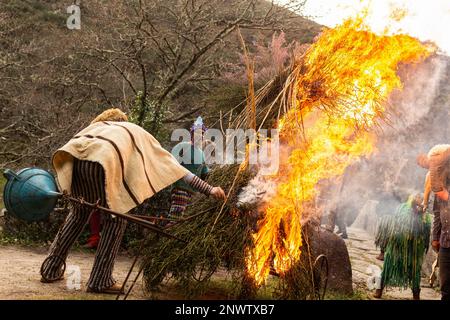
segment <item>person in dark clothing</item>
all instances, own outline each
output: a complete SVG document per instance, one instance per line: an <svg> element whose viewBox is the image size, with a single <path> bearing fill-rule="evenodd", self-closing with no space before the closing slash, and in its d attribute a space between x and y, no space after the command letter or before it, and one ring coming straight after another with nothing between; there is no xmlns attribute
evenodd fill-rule
<svg viewBox="0 0 450 320"><path fill-rule="evenodd" d="M442 300L450 301L450 238L449 234L450 230L450 206L449 202L435 197L433 208L434 216L432 238L432 244L433 248L439 255L439 270Z"/></svg>
<svg viewBox="0 0 450 320"><path fill-rule="evenodd" d="M450 177L450 145L437 145L431 149L427 155L422 154L418 156L417 161L420 166L429 169L431 191L435 193L435 198L433 206L434 220L433 218L432 246L439 256L439 269L441 292L441 300L450 301L450 206L449 199Z"/></svg>

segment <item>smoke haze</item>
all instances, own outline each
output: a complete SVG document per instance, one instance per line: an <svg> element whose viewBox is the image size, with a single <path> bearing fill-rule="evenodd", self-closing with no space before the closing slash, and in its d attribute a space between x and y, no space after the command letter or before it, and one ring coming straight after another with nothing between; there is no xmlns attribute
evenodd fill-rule
<svg viewBox="0 0 450 320"><path fill-rule="evenodd" d="M345 175L333 182L318 186L318 205L325 204L317 213L325 214L330 210L336 209L339 215L344 215L348 225L352 224L358 215L393 214L400 203L406 201L409 194L423 192L423 186L426 170L416 165L416 158L419 153L427 153L435 144L450 143L450 65L448 57L436 56L421 64L404 66L399 69L404 88L393 93L389 101L390 114L388 122L382 124L377 130L378 139L375 152L369 158L363 158L346 169ZM243 191L238 198L240 203L257 203L263 207L276 192L276 182L258 174ZM289 149L281 147L280 164L289 155ZM308 219L316 213L308 212ZM366 222L374 222L373 217Z"/></svg>

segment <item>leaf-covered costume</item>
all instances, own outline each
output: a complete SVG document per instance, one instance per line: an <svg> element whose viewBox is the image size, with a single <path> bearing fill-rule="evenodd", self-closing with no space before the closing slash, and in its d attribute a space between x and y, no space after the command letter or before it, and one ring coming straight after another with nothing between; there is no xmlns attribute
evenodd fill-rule
<svg viewBox="0 0 450 320"><path fill-rule="evenodd" d="M393 222L395 217L392 215L383 215L379 220L377 230L375 237L375 243L376 247L381 249L383 251L385 250L394 229L395 228L393 228L395 224Z"/></svg>
<svg viewBox="0 0 450 320"><path fill-rule="evenodd" d="M431 221L431 215L427 213L422 214L417 212L416 204L413 197L410 197L407 202L400 205L392 219L384 221L384 237L378 239L380 243L385 242L386 246L382 277L383 286L390 286L406 288L410 287L414 290L420 288L421 269L424 256L428 249L430 239Z"/></svg>

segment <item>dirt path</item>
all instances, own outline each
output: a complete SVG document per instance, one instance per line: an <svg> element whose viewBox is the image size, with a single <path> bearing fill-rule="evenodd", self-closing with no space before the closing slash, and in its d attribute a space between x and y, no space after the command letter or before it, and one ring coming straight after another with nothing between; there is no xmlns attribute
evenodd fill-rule
<svg viewBox="0 0 450 320"><path fill-rule="evenodd" d="M51 284L44 284L40 282L39 268L46 255L47 249L15 246L0 246L0 299L115 299L116 296L86 293L86 285L94 258L94 253L72 251L68 257L66 277L63 281ZM373 243L373 238L364 231L349 228L349 238L346 242L352 264L354 288L367 293L370 298L372 294L367 287L367 280L371 275L369 266L374 265L382 268L382 262L375 259L378 252ZM117 258L114 274L119 283L123 281L132 263L132 258L122 254ZM389 289L384 295L384 299L411 299L412 294L410 290ZM440 296L438 291L429 287L425 279L422 279L422 299L438 300ZM73 269L79 268L81 277L81 288L77 289L72 283L70 274ZM141 278L128 299L146 299L141 287ZM166 292L159 298L168 299L180 298L172 289ZM215 275L215 280L227 281L227 275L223 271ZM210 295L206 298L212 299L225 298L225 295ZM138 273L136 269L132 275L131 280Z"/></svg>
<svg viewBox="0 0 450 320"><path fill-rule="evenodd" d="M46 256L47 248L34 248L14 246L0 246L0 299L115 299L115 296L98 294L86 293L86 282L87 282L95 254L86 252L71 252L67 261L66 271L75 270L79 267L81 278L81 288L77 290L76 281L69 281L76 278L70 276L70 272L66 272L66 279L52 284L44 284L40 282L39 268ZM120 254L116 262L114 275L119 282L123 281L132 263L132 258ZM140 280L136 285L129 299L141 299L145 298L142 292ZM137 273L137 269L132 275L132 280Z"/></svg>
<svg viewBox="0 0 450 320"><path fill-rule="evenodd" d="M349 228L348 231L349 238L346 242L349 253L352 266L352 273L354 288L357 289L368 292L371 298L373 291L370 291L367 286L367 280L372 274L370 270L370 266L376 266L382 269L382 261L380 261L375 258L379 252L375 247L373 237L363 230ZM430 288L425 278L422 278L421 289L421 299L428 300L436 300L440 299L440 292L436 289ZM383 294L383 299L412 299L412 290L389 289Z"/></svg>

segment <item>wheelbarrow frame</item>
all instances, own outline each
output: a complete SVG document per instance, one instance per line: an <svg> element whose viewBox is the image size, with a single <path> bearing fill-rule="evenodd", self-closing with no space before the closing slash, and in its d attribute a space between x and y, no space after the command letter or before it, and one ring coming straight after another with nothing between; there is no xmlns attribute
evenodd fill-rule
<svg viewBox="0 0 450 320"><path fill-rule="evenodd" d="M119 213L108 208L99 205L99 201L96 203L90 203L81 198L76 198L71 196L67 194L62 194L63 199L67 199L68 200L90 208L94 211L98 211L115 216L122 218L128 221L133 222L151 231L159 234L166 237L177 240L184 243L187 243L187 241L166 232L155 224L148 221L142 218L135 216L127 214ZM158 219L156 216L154 220Z"/></svg>
<svg viewBox="0 0 450 320"><path fill-rule="evenodd" d="M186 241L180 238L166 232L160 227L153 223L142 218L127 214L119 213L108 208L99 205L100 201L99 199L96 203L91 203L86 201L82 198L77 198L70 195L66 193L60 193L61 198L70 202L79 204L80 205L91 208L92 210L91 214L94 212L101 212L115 216L137 224L147 229L152 232L156 233L162 236L182 242L187 243ZM51 260L58 259L62 261L62 267L60 271L55 277L57 278L61 277L65 270L65 261L61 257L52 255L50 256L44 261L43 266L51 261ZM55 279L46 277L43 271L44 268L42 267L40 273L44 280L50 282L57 280ZM131 269L122 287L123 288L135 264L137 259L136 258ZM148 217L154 220L160 220L164 218L152 217Z"/></svg>

